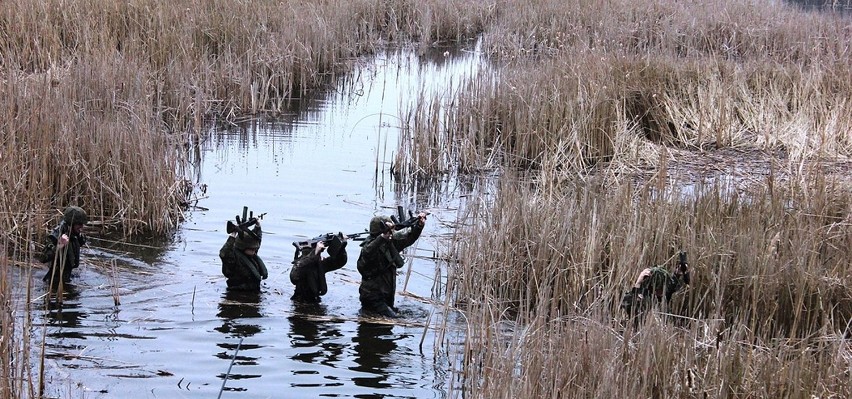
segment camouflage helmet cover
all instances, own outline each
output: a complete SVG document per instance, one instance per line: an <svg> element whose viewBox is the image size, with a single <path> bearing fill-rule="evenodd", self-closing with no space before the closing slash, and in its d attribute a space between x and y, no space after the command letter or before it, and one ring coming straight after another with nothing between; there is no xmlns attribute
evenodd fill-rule
<svg viewBox="0 0 852 399"><path fill-rule="evenodd" d="M75 225L86 224L88 221L88 217L85 211L81 208L77 206L68 206L63 213L63 221L68 225Z"/></svg>
<svg viewBox="0 0 852 399"><path fill-rule="evenodd" d="M257 239L248 234L238 234L234 244L235 249L241 250L252 249L257 250L260 248L261 244L260 240Z"/></svg>
<svg viewBox="0 0 852 399"><path fill-rule="evenodd" d="M653 292L661 292L665 290L671 278L671 274L666 268L657 266L652 268L650 276L643 282L645 287Z"/></svg>
<svg viewBox="0 0 852 399"><path fill-rule="evenodd" d="M384 233L387 229L386 222L391 222L391 219L389 217L381 216L376 216L371 219L369 226L369 234L375 236Z"/></svg>

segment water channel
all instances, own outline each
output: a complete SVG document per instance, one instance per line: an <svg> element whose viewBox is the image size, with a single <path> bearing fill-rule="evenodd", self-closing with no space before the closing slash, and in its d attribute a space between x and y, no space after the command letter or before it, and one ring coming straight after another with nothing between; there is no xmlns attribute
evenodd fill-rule
<svg viewBox="0 0 852 399"><path fill-rule="evenodd" d="M175 236L131 246L94 238L84 252L82 265L61 306L44 307L40 270L33 274L33 341L45 339L47 390L50 397L123 398L276 398L280 397L445 398L453 385L445 342L436 345L434 328L427 328L429 315L439 311L441 277L436 278L441 265L435 260L472 184L452 179L430 184L398 184L388 172L400 130L400 114L421 91L448 91L483 65L475 50L438 51L427 56L397 49L366 59L332 90L294 103L293 113L268 121L251 121L210 132L200 146L192 180L205 190ZM407 263L398 279L397 301L404 319L389 323L366 319L359 314L357 261L358 242L348 243L349 262L343 270L329 274L329 292L318 307L296 306L290 299L292 288L288 276L294 252L291 242L330 232L363 232L373 214L391 215L398 206L432 212L423 235L407 252ZM259 296L235 296L226 293L218 252L226 238L225 223L241 212L244 205L263 216L264 239L260 254L271 271Z"/></svg>

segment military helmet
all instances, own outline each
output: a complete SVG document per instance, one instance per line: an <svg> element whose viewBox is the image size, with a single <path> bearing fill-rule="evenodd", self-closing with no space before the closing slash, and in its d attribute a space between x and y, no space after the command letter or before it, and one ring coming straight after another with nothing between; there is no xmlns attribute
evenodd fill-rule
<svg viewBox="0 0 852 399"><path fill-rule="evenodd" d="M68 206L63 213L63 221L68 225L76 225L85 224L88 222L88 218L86 212L81 208L77 206Z"/></svg>
<svg viewBox="0 0 852 399"><path fill-rule="evenodd" d="M328 240L327 247L327 253L331 256L337 256L338 253L345 248L347 242L342 240L342 233L337 233L339 234L334 235Z"/></svg>
<svg viewBox="0 0 852 399"><path fill-rule="evenodd" d="M261 244L260 240L257 239L249 234L242 233L237 235L234 245L235 248L242 251L248 249L252 249L257 250L260 248Z"/></svg>
<svg viewBox="0 0 852 399"><path fill-rule="evenodd" d="M650 276L643 281L643 285L648 289L653 292L665 291L669 282L671 278L671 274L666 268L657 266L652 268Z"/></svg>
<svg viewBox="0 0 852 399"><path fill-rule="evenodd" d="M378 235L384 233L387 229L386 223L391 221L390 217L382 216L376 216L371 219L369 226L369 231L370 235Z"/></svg>

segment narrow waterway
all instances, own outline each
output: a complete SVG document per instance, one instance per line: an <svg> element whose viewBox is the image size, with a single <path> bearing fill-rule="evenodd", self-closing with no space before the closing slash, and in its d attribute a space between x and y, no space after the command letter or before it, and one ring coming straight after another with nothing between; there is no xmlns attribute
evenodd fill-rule
<svg viewBox="0 0 852 399"><path fill-rule="evenodd" d="M438 51L426 57L404 50L379 54L365 61L327 93L295 102L291 113L272 120L252 121L211 131L198 148L191 178L198 189L198 200L180 229L170 239L126 245L95 237L84 251L83 264L61 305L44 306L40 269L31 278L34 300L30 301L34 340L44 338L46 387L50 397L121 398L232 398L329 397L442 398L452 389L445 342L435 343L435 325L440 316L442 278L440 258L458 210L477 182L449 180L398 185L388 172L399 134L400 114L423 90L448 90L476 72L481 64L476 51ZM404 318L390 322L367 319L359 315L357 259L359 242L349 242L347 267L328 275L329 291L320 306L298 307L290 299L293 290L288 277L294 250L291 242L330 232L363 232L373 214L392 215L400 204L406 209L431 211L423 236L406 253L406 263L399 276L397 302ZM241 213L244 206L263 216L264 241L259 253L271 272L258 296L227 295L218 252L226 238L225 223Z"/></svg>

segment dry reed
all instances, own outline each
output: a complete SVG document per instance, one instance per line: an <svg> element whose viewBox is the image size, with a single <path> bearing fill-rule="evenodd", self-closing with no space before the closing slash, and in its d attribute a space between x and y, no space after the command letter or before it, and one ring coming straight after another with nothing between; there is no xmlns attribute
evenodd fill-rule
<svg viewBox="0 0 852 399"><path fill-rule="evenodd" d="M185 178L193 146L206 137L212 119L232 120L259 113L284 112L290 100L320 87L348 69L353 59L391 42L413 40L425 46L468 39L479 33L494 10L490 5L458 0L406 1L378 1L370 0L317 2L289 1L182 1L7 0L0 9L0 188L3 274L9 270L5 255L32 261L31 246L37 251L44 236L66 205L81 205L97 225L114 227L128 235L142 232L167 233L179 224L193 186ZM24 393L7 389L16 381L33 381L21 375L29 360L27 351L4 365L2 397L18 397ZM4 323L2 357L7 354L14 337Z"/></svg>
<svg viewBox="0 0 852 399"><path fill-rule="evenodd" d="M427 175L457 171L467 173L493 167L496 158L504 165L539 169L545 161L565 168L581 170L603 163L615 163L626 169L644 165L659 166L658 145L704 150L719 148L744 148L786 152L793 163L838 157L847 161L852 154L852 96L852 33L848 18L830 15L806 14L777 3L763 2L686 3L661 0L650 2L584 2L580 5L544 0L531 2L507 1L499 3L513 12L501 12L484 33L483 51L495 61L496 71L466 83L449 98L423 95L415 108L406 112L407 130L400 149L418 148L419 153L409 158L400 150L396 170Z"/></svg>
<svg viewBox="0 0 852 399"><path fill-rule="evenodd" d="M654 182L634 189L630 184L602 188L599 177L585 183L562 184L551 190L507 176L493 202L478 201L469 207L462 239L454 242L458 265L451 268L448 294L470 322L461 360L468 393L474 397L645 397L738 396L759 397L848 396L852 391L847 375L851 353L848 344L852 319L852 259L848 250L852 242L852 191L810 176L744 191L722 184L712 184L685 194L675 180L669 178L661 194ZM673 268L675 254L682 248L690 254L693 279L690 288L672 298L673 317L653 319L632 333L617 304L642 268L660 264ZM506 330L507 321L515 326Z"/></svg>
<svg viewBox="0 0 852 399"><path fill-rule="evenodd" d="M423 177L452 173L472 173L497 167L503 171L499 191L469 205L460 223L465 227L451 250L457 259L450 268L448 294L463 311L469 327L459 358L465 397L846 397L852 394L849 378L852 298L849 250L852 241L852 194L847 176L852 154L851 24L842 16L800 12L779 2L584 1L579 4L544 0L527 2L509 0L498 3L498 18L484 30L483 49L493 61L493 71L463 85L451 97L424 95L410 111L394 170ZM659 315L633 331L617 308L622 295L642 268L658 264L671 265L680 248L691 254L693 285L673 299L671 316Z"/></svg>

